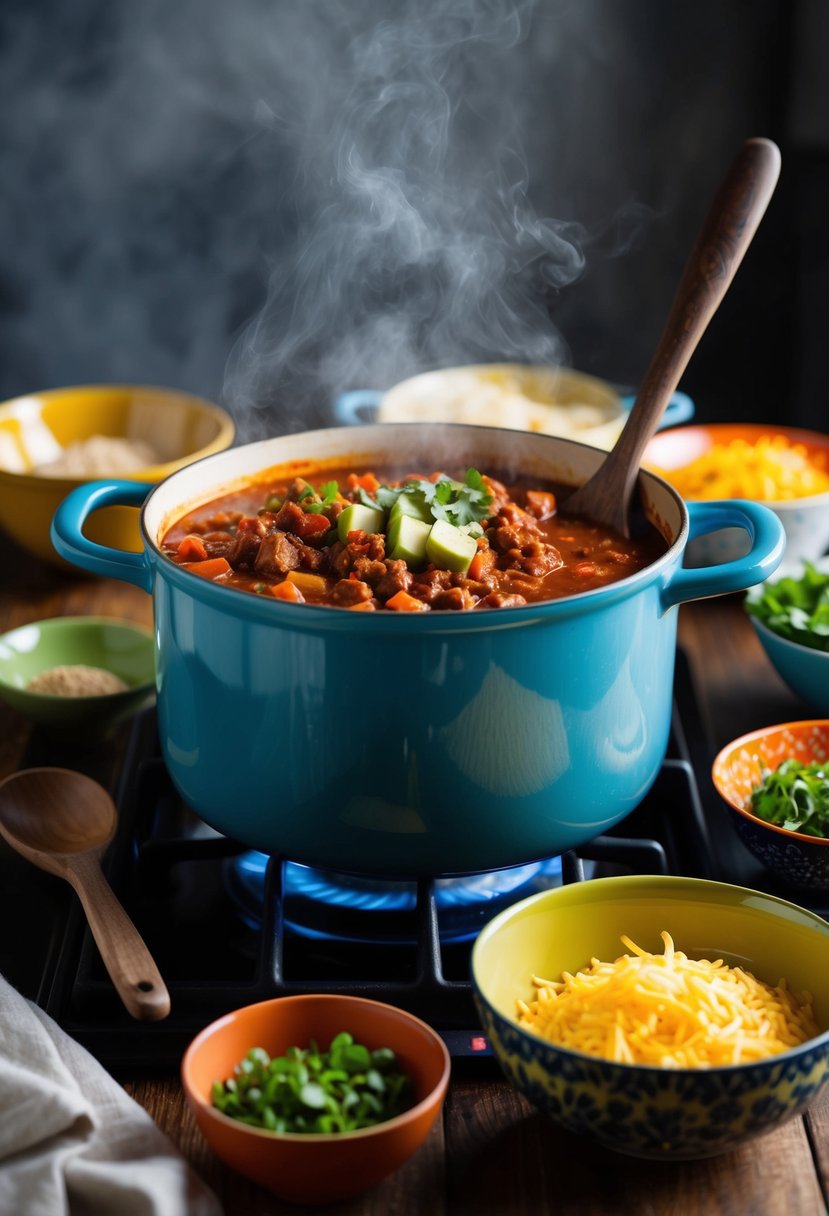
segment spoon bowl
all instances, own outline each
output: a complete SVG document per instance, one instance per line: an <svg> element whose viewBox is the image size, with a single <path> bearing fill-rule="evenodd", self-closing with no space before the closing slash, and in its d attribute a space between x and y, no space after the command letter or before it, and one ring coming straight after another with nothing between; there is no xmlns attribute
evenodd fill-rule
<svg viewBox="0 0 829 1216"><path fill-rule="evenodd" d="M117 819L114 802L101 785L80 773L66 769L42 768L25 770L0 784L0 832L11 846L37 864L63 873L69 858L86 851L104 849L114 835ZM54 795L58 785L60 797L56 799Z"/></svg>
<svg viewBox="0 0 829 1216"><path fill-rule="evenodd" d="M140 1020L157 1020L168 1016L171 1001L165 985L142 938L113 893L101 869L101 857L114 834L117 821L116 807L107 791L95 781L78 772L60 768L33 768L16 773L0 782L0 834L15 851L36 866L69 882L75 888L86 913L89 925L108 972L130 1015Z"/></svg>

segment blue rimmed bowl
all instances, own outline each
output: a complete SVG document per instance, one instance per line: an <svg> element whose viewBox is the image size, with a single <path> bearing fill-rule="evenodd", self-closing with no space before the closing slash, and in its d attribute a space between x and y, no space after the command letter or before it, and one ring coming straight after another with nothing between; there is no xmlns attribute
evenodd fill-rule
<svg viewBox="0 0 829 1216"><path fill-rule="evenodd" d="M775 1128L803 1112L820 1096L829 1079L829 925L818 915L772 896L727 884L680 877L638 876L592 880L544 892L512 906L485 926L475 944L472 959L473 986L482 1025L505 1075L530 1101L571 1132L587 1135L609 1148L633 1156L663 1160L693 1159L716 1155ZM645 949L661 954L660 931L666 929L688 957L724 959L774 986L784 977L792 990L811 992L820 1035L798 1047L759 1063L706 1069L659 1068L611 1062L550 1043L517 1023L516 999L532 999L532 974L553 979L586 966L592 957L611 961L624 952L619 937L624 933Z"/></svg>
<svg viewBox="0 0 829 1216"><path fill-rule="evenodd" d="M558 600L490 611L357 614L341 608L280 602L200 579L165 556L160 541L175 518L247 478L275 468L313 476L335 467L373 468L462 465L579 485L599 466L602 451L548 436L485 427L384 425L290 435L231 450L180 470L156 488L104 481L70 494L54 517L53 540L61 555L90 571L133 582L154 595L160 739L166 764L182 797L212 826L253 848L319 866L392 878L487 871L557 854L602 832L638 806L660 769L669 733L678 603L742 589L773 572L783 552L783 528L771 513L751 503L697 504L691 512L667 484L648 474L642 477L643 508L665 539L665 553L656 562L610 586ZM94 543L82 531L94 510L115 503L141 506L142 554L123 553ZM681 558L689 537L733 524L749 532L751 552L736 562L710 569L684 571Z"/></svg>
<svg viewBox="0 0 829 1216"><path fill-rule="evenodd" d="M829 714L829 653L783 637L755 617L749 616L752 626L769 660L781 678L795 694L822 714Z"/></svg>

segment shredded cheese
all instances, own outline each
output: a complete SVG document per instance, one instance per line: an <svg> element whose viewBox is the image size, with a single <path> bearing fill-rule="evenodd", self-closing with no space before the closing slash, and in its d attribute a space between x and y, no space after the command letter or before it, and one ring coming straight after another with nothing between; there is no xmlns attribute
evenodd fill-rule
<svg viewBox="0 0 829 1216"><path fill-rule="evenodd" d="M829 477L825 453L810 450L803 443L792 443L783 434L760 437L754 444L738 438L726 443L714 443L708 450L685 466L671 469L653 468L687 499L747 498L762 501L779 501L811 496L829 490Z"/></svg>
<svg viewBox="0 0 829 1216"><path fill-rule="evenodd" d="M663 931L664 954L652 955L623 935L621 941L629 952L611 963L592 958L588 967L574 974L564 972L560 981L534 977L535 999L517 1001L518 1022L550 1042L616 1062L671 1068L708 1068L750 1063L786 1051L820 1034L809 993L793 994L782 979L774 988L739 967L730 967L721 960L691 959L676 949L669 933Z"/></svg>

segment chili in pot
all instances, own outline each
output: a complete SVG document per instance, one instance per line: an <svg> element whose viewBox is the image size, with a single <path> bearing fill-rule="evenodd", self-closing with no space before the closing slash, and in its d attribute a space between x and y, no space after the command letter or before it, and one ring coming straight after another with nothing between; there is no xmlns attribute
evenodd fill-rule
<svg viewBox="0 0 829 1216"><path fill-rule="evenodd" d="M325 471L324 479L260 477L189 512L167 531L161 546L165 554L197 575L244 591L292 602L333 606L358 611L488 610L556 599L610 584L645 567L664 552L667 545L652 527L645 536L632 541L597 523L558 512L562 487L525 479L504 481L471 468L459 476L357 472L345 468Z"/></svg>

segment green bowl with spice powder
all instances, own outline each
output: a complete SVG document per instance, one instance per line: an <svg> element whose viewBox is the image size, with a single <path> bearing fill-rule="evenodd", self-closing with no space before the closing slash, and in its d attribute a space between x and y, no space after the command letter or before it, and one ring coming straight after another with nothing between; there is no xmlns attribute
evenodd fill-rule
<svg viewBox="0 0 829 1216"><path fill-rule="evenodd" d="M0 697L33 722L51 732L82 739L98 739L150 701L154 694L154 653L152 632L131 622L107 617L78 616L54 618L30 623L0 635Z"/></svg>

